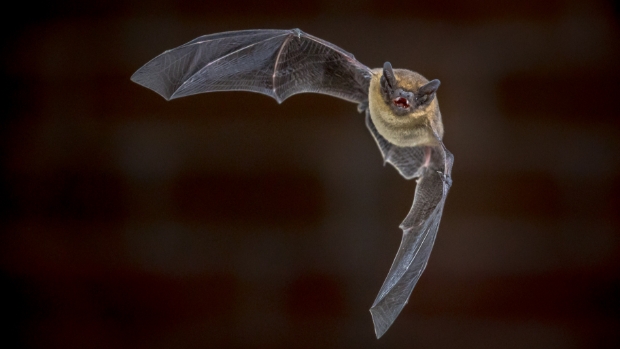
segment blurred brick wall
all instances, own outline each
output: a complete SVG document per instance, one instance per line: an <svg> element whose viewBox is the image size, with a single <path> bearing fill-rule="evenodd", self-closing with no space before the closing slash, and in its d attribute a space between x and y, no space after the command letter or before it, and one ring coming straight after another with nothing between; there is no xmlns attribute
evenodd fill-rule
<svg viewBox="0 0 620 349"><path fill-rule="evenodd" d="M325 348L348 347L489 348L614 348L620 345L620 140L618 7L611 2L568 0L504 3L482 0L463 2L359 1L257 2L251 1L109 1L58 1L10 12L4 47L5 113L2 120L2 230L0 237L0 276L7 294L2 303L7 343L24 348ZM169 102L128 80L132 73L155 55L204 34L227 30L297 27L336 44L373 68L387 61L442 81L439 97L446 129L445 144L455 154L454 181L430 263L403 313L383 339L375 341L369 310L401 241L398 226L411 205L415 185L381 163L380 155L353 104L325 96L308 94L293 97L280 106L268 97L249 93L206 94Z"/></svg>

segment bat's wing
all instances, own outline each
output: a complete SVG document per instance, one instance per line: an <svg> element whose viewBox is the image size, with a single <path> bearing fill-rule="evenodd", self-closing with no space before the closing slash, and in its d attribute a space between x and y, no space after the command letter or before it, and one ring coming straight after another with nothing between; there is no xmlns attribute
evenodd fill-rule
<svg viewBox="0 0 620 349"><path fill-rule="evenodd" d="M131 79L135 82L155 91L168 100L205 92L238 90L262 93L272 97L280 103L290 96L298 93L309 92L327 94L357 103L367 101L371 70L356 60L353 55L330 43L303 32L297 28L292 30L250 30L219 33L200 37L174 49L167 51L156 57L135 72Z"/></svg>
<svg viewBox="0 0 620 349"><path fill-rule="evenodd" d="M367 125L375 137L386 162L392 163L405 178L418 177L413 206L400 226L403 231L403 235L399 249L388 275L370 311L372 315L376 334L379 339L392 324L407 302L410 295L426 266L435 240L447 195L452 182L451 175L453 156L440 141L440 146L430 148L426 147L402 148L391 144L378 134L367 117ZM425 153L425 148L431 150L429 166L424 167Z"/></svg>

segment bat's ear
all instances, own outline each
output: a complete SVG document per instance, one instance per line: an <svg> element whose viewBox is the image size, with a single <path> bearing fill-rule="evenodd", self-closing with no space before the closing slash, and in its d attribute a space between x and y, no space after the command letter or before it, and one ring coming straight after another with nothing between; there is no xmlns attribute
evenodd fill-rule
<svg viewBox="0 0 620 349"><path fill-rule="evenodd" d="M431 81L419 88L418 92L416 95L416 103L419 105L427 104L431 102L435 96L435 94L440 85L440 81L436 79Z"/></svg>
<svg viewBox="0 0 620 349"><path fill-rule="evenodd" d="M419 94L425 94L429 95L435 93L440 85L440 81L437 79L435 79L422 86L419 90Z"/></svg>
<svg viewBox="0 0 620 349"><path fill-rule="evenodd" d="M384 90L392 89L396 86L396 81L392 67L390 63L391 62L385 62L383 68L383 74L381 78L381 85Z"/></svg>
<svg viewBox="0 0 620 349"><path fill-rule="evenodd" d="M388 101L392 99L395 87L396 87L396 80L390 62L385 62L383 68L383 74L380 80L381 91L385 100Z"/></svg>

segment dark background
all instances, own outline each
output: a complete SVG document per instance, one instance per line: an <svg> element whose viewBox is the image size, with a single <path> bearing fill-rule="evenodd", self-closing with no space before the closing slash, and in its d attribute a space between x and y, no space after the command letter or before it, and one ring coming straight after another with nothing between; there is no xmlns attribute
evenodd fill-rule
<svg viewBox="0 0 620 349"><path fill-rule="evenodd" d="M317 0L304 2L235 0L67 1L40 3L17 2L4 10L2 152L2 230L0 237L2 347L35 348L620 348L620 49L619 6L611 1L448 1L367 0L358 2ZM403 180L390 165L383 168L380 153L353 104L323 95L296 95L280 106L269 97L248 93L212 93L166 102L156 94L129 81L131 74L154 56L204 34L241 28L298 28L339 45L372 68L386 61L443 81L438 94L446 128L445 143L454 154L453 184L430 263L399 319L381 340L375 340L369 309L389 269L402 235L398 227L411 205L415 182Z"/></svg>

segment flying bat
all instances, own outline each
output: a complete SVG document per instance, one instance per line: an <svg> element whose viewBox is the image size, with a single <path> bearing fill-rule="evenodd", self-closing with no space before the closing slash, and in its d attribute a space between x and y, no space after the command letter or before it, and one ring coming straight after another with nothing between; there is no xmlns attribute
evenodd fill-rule
<svg viewBox="0 0 620 349"><path fill-rule="evenodd" d="M393 69L388 61L381 68L371 69L356 60L353 55L330 43L297 29L289 30L247 30L218 33L199 37L183 45L160 54L135 72L131 80L156 92L168 100L201 93L220 91L248 91L261 93L273 97L279 104L292 95L305 92L326 94L358 104L358 111L365 114L365 122L385 161L393 165L405 179L417 178L413 205L400 227L403 231L400 247L387 276L370 310L378 339L384 334L404 307L427 264L437 233L445 201L452 182L451 175L453 156L442 143L444 130L436 94L440 80L429 81L418 73L403 69Z"/></svg>

